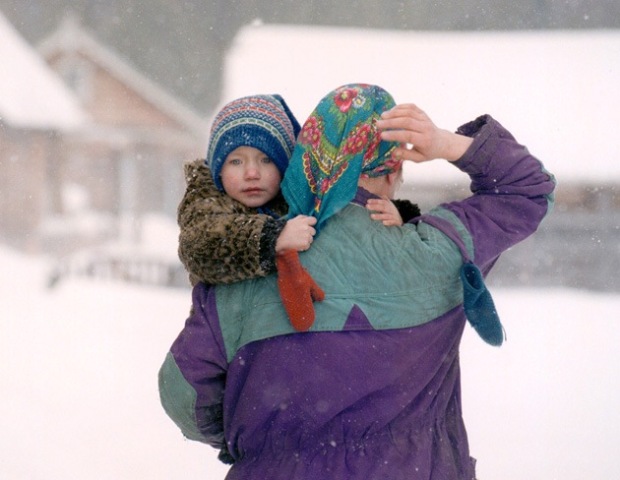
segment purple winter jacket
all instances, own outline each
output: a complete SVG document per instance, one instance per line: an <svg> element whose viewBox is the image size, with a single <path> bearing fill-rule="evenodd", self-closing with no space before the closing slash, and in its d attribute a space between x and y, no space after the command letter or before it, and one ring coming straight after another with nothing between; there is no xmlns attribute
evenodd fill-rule
<svg viewBox="0 0 620 480"><path fill-rule="evenodd" d="M294 333L280 304L275 279L271 277L215 287L198 284L193 291L193 310L160 370L160 392L163 407L187 438L205 442L222 451L222 458L234 462L226 479L440 480L476 478L461 410L459 346L465 323L458 272L464 258L453 238L422 218L401 228L384 226L371 220L363 206L368 193L360 189L354 202L330 220L309 251L300 258L327 296L316 308L316 321L309 333ZM450 223L471 258L486 274L502 252L533 233L551 207L555 182L534 157L491 117L484 116L461 127L458 132L475 138L473 144L455 165L472 177L472 197L441 206L428 213Z"/></svg>

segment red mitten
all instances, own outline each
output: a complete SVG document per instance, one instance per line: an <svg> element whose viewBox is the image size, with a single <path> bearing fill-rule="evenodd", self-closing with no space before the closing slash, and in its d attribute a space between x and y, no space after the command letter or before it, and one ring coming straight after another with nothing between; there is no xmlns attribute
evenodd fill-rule
<svg viewBox="0 0 620 480"><path fill-rule="evenodd" d="M307 331L313 324L315 316L313 301L322 301L325 296L323 290L319 287L311 276L303 267L300 262L298 252L294 250L288 250L281 254L276 255L276 265L278 273L278 286L282 302L292 325L298 331Z"/></svg>

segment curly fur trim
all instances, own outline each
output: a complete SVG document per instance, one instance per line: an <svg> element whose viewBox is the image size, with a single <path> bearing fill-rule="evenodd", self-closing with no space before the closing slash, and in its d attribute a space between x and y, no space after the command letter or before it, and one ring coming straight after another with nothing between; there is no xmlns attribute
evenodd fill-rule
<svg viewBox="0 0 620 480"><path fill-rule="evenodd" d="M278 237L286 225L286 219L278 219L266 220L262 232L260 242L260 266L263 271L270 273L276 273L275 252L275 248Z"/></svg>
<svg viewBox="0 0 620 480"><path fill-rule="evenodd" d="M271 216L259 213L257 209L249 208L218 190L214 183L209 169L201 159L184 165L187 184L186 192L178 208L178 223L180 228L179 243L179 257L190 274L190 281L194 284L199 280L211 284L231 283L248 279L265 276L275 271L275 240L284 226L284 222L280 222ZM266 208L277 216L282 216L288 208L282 196L278 195Z"/></svg>

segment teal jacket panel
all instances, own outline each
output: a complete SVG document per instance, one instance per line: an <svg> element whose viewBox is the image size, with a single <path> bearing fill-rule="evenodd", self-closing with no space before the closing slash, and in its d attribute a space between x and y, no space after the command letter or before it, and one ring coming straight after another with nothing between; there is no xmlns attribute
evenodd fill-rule
<svg viewBox="0 0 620 480"><path fill-rule="evenodd" d="M429 322L461 304L463 297L459 274L462 258L460 251L450 239L439 230L425 223L407 224L401 227L385 227L379 222L371 220L367 209L356 204L350 204L329 221L308 252L300 253L302 263L325 293L325 301L315 303L316 320L310 332L343 330L351 310L356 306L363 311L368 320L368 325L354 327L358 329L392 329L416 326ZM216 287L217 310L229 360L239 348L253 341L294 333L280 299L276 275L263 279L246 281L235 284ZM436 213L445 217L467 236L463 226L453 214L439 209Z"/></svg>

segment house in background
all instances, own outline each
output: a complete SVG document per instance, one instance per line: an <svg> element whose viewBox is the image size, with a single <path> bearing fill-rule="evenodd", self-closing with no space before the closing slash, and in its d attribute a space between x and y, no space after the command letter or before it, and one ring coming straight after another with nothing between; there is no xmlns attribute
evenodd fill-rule
<svg viewBox="0 0 620 480"><path fill-rule="evenodd" d="M0 81L0 240L26 251L38 251L41 246L41 232L47 218L62 210L61 181L56 171L66 151L65 139L90 122L88 116L72 93L47 65L37 52L28 44L0 12L0 56L5 66Z"/></svg>
<svg viewBox="0 0 620 480"><path fill-rule="evenodd" d="M0 164L4 170L0 182L0 241L34 252L67 253L76 248L92 245L111 239L138 240L141 218L152 213L167 215L173 220L184 189L183 162L205 155L208 132L204 119L136 70L119 55L102 44L72 16L68 16L55 31L34 50L4 18L0 16L0 53L9 67L0 82Z"/></svg>
<svg viewBox="0 0 620 480"><path fill-rule="evenodd" d="M208 130L204 119L136 70L120 56L103 45L73 16L67 16L56 31L39 45L39 51L50 67L62 78L77 98L83 109L92 121L69 139L68 155L59 171L64 183L73 185L74 194L84 193L92 210L110 213L120 219L120 235L130 239L136 235L135 228L143 215L154 212L166 214L173 218L184 189L182 162L204 155Z"/></svg>

